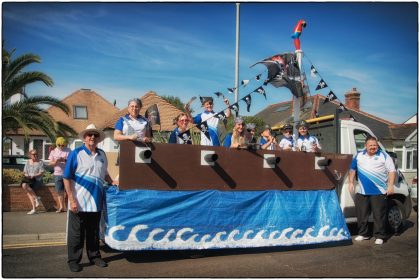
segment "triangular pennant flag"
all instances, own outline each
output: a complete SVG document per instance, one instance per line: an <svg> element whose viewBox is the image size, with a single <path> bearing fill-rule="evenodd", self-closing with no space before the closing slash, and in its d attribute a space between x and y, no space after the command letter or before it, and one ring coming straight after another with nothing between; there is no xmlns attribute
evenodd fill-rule
<svg viewBox="0 0 420 280"><path fill-rule="evenodd" d="M241 83L241 85L245 86L244 87L251 81L249 80L242 80Z"/></svg>
<svg viewBox="0 0 420 280"><path fill-rule="evenodd" d="M261 78L262 74L258 74L255 78L258 82Z"/></svg>
<svg viewBox="0 0 420 280"><path fill-rule="evenodd" d="M311 76L315 78L318 73L317 71L313 65L312 64L310 69L311 73Z"/></svg>
<svg viewBox="0 0 420 280"><path fill-rule="evenodd" d="M153 104L147 109L145 113L145 117L150 121L152 125L158 124L158 125L162 124L160 122L160 116L157 104Z"/></svg>
<svg viewBox="0 0 420 280"><path fill-rule="evenodd" d="M209 139L207 140L211 140L210 138L210 134L209 134L207 121L204 121L204 122L197 124L196 126L204 135L205 133L205 136Z"/></svg>
<svg viewBox="0 0 420 280"><path fill-rule="evenodd" d="M250 112L251 100L251 95L249 94L247 95L241 99L246 102L247 106L247 112Z"/></svg>
<svg viewBox="0 0 420 280"><path fill-rule="evenodd" d="M239 107L238 103L235 103L230 106L228 107L238 113L239 111Z"/></svg>
<svg viewBox="0 0 420 280"><path fill-rule="evenodd" d="M267 99L265 90L261 85L260 87L254 90L253 92L256 92L262 94L265 98L266 99Z"/></svg>
<svg viewBox="0 0 420 280"><path fill-rule="evenodd" d="M234 92L236 88L228 88L229 93L234 93Z"/></svg>
<svg viewBox="0 0 420 280"><path fill-rule="evenodd" d="M219 92L215 92L214 94L218 97L222 96L223 97L224 97L223 93Z"/></svg>
<svg viewBox="0 0 420 280"><path fill-rule="evenodd" d="M225 115L224 111L222 111L218 113L214 116L217 118L223 121L224 120L226 119L226 115Z"/></svg>
<svg viewBox="0 0 420 280"><path fill-rule="evenodd" d="M321 79L321 80L317 86L315 90L317 90L327 87L327 85L323 79Z"/></svg>
<svg viewBox="0 0 420 280"><path fill-rule="evenodd" d="M336 96L332 91L330 91L327 96L328 97L324 100L323 104L328 103L326 102L330 102L338 98Z"/></svg>
<svg viewBox="0 0 420 280"><path fill-rule="evenodd" d="M344 106L345 105L340 102L339 107L339 111L340 113L344 111L347 111L347 108Z"/></svg>
<svg viewBox="0 0 420 280"><path fill-rule="evenodd" d="M182 133L178 134L178 137L183 140L183 144L192 144L192 140L190 132L190 130L188 130Z"/></svg>

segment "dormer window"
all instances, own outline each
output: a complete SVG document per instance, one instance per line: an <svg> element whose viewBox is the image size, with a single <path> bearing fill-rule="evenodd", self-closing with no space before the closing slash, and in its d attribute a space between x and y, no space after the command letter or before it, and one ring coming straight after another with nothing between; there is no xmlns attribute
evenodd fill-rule
<svg viewBox="0 0 420 280"><path fill-rule="evenodd" d="M73 108L74 115L74 119L87 119L88 117L87 111L87 107L85 106L78 105L74 105Z"/></svg>

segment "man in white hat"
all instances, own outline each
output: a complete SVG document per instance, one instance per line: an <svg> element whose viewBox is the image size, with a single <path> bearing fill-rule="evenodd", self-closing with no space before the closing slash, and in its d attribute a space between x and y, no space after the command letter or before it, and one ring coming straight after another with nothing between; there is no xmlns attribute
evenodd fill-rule
<svg viewBox="0 0 420 280"><path fill-rule="evenodd" d="M71 152L68 158L63 176L65 188L68 196L69 205L68 226L67 242L68 256L68 263L69 269L73 272L77 272L81 270L80 262L82 258L85 238L87 255L90 263L100 267L106 267L107 263L102 260L99 250L99 225L103 202L103 186L105 182L112 184L114 183L107 170L108 164L105 152L97 147L97 144L104 139L104 132L96 128L94 124L91 124L79 134L79 138L83 140L84 144Z"/></svg>

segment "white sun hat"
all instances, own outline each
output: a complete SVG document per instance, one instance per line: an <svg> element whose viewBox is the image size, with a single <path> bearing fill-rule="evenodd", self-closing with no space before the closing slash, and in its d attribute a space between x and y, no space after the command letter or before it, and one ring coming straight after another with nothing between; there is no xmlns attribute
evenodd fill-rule
<svg viewBox="0 0 420 280"><path fill-rule="evenodd" d="M99 135L98 140L98 142L101 142L105 137L105 135L103 131L96 128L97 127L93 124L89 124L86 128L86 129L80 132L79 135L78 135L81 140L84 140L84 136L89 133L97 133Z"/></svg>

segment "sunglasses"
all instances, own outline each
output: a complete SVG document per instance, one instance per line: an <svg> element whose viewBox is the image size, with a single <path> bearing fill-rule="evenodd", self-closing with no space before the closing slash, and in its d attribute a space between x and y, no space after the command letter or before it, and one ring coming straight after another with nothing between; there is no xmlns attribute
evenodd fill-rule
<svg viewBox="0 0 420 280"><path fill-rule="evenodd" d="M39 154L33 153L31 153L31 155L36 156Z"/></svg>
<svg viewBox="0 0 420 280"><path fill-rule="evenodd" d="M182 119L178 121L182 122L189 122L189 120L187 119Z"/></svg>
<svg viewBox="0 0 420 280"><path fill-rule="evenodd" d="M95 133L87 133L86 136L90 137L95 136L95 138L99 137L99 134Z"/></svg>
<svg viewBox="0 0 420 280"><path fill-rule="evenodd" d="M213 102L210 101L206 103L210 104L208 105L213 105Z"/></svg>

